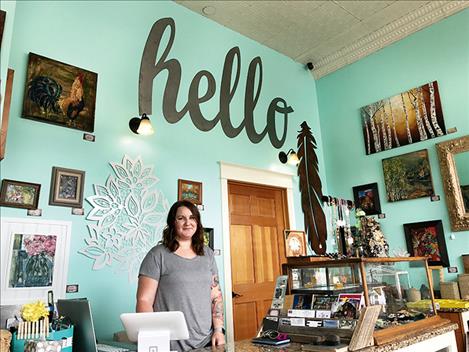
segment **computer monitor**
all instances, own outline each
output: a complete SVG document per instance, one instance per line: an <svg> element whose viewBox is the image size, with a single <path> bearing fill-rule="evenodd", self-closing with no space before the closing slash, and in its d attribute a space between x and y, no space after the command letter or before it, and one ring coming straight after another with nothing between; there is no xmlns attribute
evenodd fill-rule
<svg viewBox="0 0 469 352"><path fill-rule="evenodd" d="M138 351L150 352L154 351L163 352L169 352L169 340L181 340L190 338L184 315L181 311L171 311L169 312L156 312L134 313L125 313L121 314L120 318L130 341L138 341Z"/></svg>
<svg viewBox="0 0 469 352"><path fill-rule="evenodd" d="M135 347L128 344L113 342L109 342L105 344L97 344L96 339L91 310L90 302L85 298L79 298L75 299L59 299L57 302L57 309L60 316L68 316L74 326L73 347L73 352L95 352L123 350L136 351Z"/></svg>
<svg viewBox="0 0 469 352"><path fill-rule="evenodd" d="M79 352L96 352L97 350L96 339L95 334L89 301L84 298L82 299L59 299L57 302L57 308L59 315L69 317L74 325L74 329L73 350Z"/></svg>

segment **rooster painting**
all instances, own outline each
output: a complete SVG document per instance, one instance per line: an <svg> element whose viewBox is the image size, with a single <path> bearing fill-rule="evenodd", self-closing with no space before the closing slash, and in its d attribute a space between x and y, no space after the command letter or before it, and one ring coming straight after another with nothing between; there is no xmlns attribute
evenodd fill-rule
<svg viewBox="0 0 469 352"><path fill-rule="evenodd" d="M30 52L29 59L26 89L23 104L23 117L90 132L94 131L94 119L97 81L97 74L92 72L34 54Z"/></svg>

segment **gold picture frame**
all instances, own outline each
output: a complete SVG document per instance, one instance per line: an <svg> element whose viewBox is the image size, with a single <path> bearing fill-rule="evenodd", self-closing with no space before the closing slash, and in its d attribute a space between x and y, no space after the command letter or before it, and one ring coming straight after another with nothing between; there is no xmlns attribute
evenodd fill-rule
<svg viewBox="0 0 469 352"><path fill-rule="evenodd" d="M286 257L297 257L306 256L307 253L306 248L306 235L304 231L292 230L285 230L284 233L285 237L285 241Z"/></svg>
<svg viewBox="0 0 469 352"><path fill-rule="evenodd" d="M187 200L191 202L196 205L202 205L202 182L192 181L188 180L178 179L178 200Z"/></svg>

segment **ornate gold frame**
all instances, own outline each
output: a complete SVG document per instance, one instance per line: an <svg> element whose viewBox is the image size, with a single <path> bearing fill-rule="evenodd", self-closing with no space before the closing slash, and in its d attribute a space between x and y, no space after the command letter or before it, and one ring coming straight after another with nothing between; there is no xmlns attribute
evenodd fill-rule
<svg viewBox="0 0 469 352"><path fill-rule="evenodd" d="M455 163L454 156L456 154L469 151L469 135L436 144L439 160L444 190L445 190L446 199L450 222L452 231L462 231L469 230L469 212L466 212L463 201L462 194L460 190L460 185Z"/></svg>

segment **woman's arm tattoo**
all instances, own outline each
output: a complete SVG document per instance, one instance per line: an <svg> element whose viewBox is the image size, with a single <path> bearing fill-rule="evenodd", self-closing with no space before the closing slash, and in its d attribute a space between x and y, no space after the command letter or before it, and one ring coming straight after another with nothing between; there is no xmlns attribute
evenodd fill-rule
<svg viewBox="0 0 469 352"><path fill-rule="evenodd" d="M212 280L211 294L212 304L212 317L214 324L213 323L214 327L223 326L224 321L223 308L223 302L222 293L219 284L219 279L217 275L213 275ZM215 324L216 320L218 324Z"/></svg>

